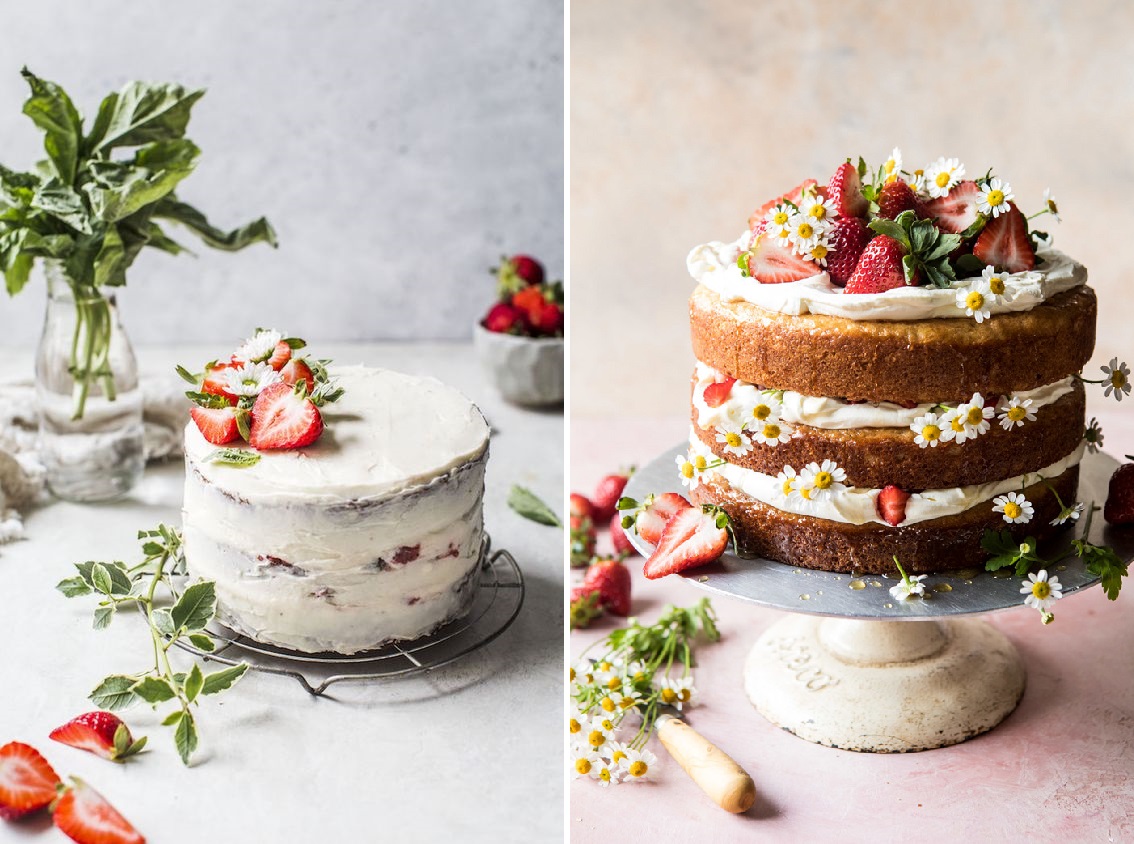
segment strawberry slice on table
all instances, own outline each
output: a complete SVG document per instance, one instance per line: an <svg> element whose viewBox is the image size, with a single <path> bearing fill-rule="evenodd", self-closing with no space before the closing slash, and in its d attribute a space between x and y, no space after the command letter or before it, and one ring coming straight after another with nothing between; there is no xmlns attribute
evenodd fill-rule
<svg viewBox="0 0 1134 844"><path fill-rule="evenodd" d="M145 844L145 838L100 794L77 777L72 777L73 785L67 788L59 798L54 810L54 824L65 834L78 844Z"/></svg>
<svg viewBox="0 0 1134 844"><path fill-rule="evenodd" d="M313 402L294 387L278 381L261 391L252 408L249 443L256 449L290 449L303 447L316 441L322 432L323 421L319 410Z"/></svg>
<svg viewBox="0 0 1134 844"><path fill-rule="evenodd" d="M833 284L844 286L853 273L864 250L874 236L865 221L856 217L841 217L836 219L829 235L829 250L827 256L827 272Z"/></svg>
<svg viewBox="0 0 1134 844"><path fill-rule="evenodd" d="M789 200L794 204L798 206L801 202L804 191L817 185L816 179L806 179L792 189L765 203L754 211L748 221L750 229L755 230L757 226L764 218L771 209L785 200Z"/></svg>
<svg viewBox="0 0 1134 844"><path fill-rule="evenodd" d="M56 786L61 782L59 777L44 757L35 748L20 742L11 742L0 748L0 819L13 820L46 807L57 797Z"/></svg>
<svg viewBox="0 0 1134 844"><path fill-rule="evenodd" d="M314 391L316 384L315 376L309 365L301 358L293 358L284 365L280 371L281 378L284 383L295 385L302 381L306 383L309 396Z"/></svg>
<svg viewBox="0 0 1134 844"><path fill-rule="evenodd" d="M876 508L879 515L887 524L897 527L905 519L906 504L911 495L895 485L888 485L880 490L876 503Z"/></svg>
<svg viewBox="0 0 1134 844"><path fill-rule="evenodd" d="M593 519L597 522L606 522L616 513L617 503L629 479L629 473L612 473L601 479L590 499L593 509Z"/></svg>
<svg viewBox="0 0 1134 844"><path fill-rule="evenodd" d="M631 611L631 575L626 566L619 560L607 559L594 561L586 571L582 588L586 591L597 591L600 595L600 605L614 615L625 617L629 616Z"/></svg>
<svg viewBox="0 0 1134 844"><path fill-rule="evenodd" d="M717 508L707 508L691 507L676 514L667 523L655 551L645 563L644 573L647 578L654 579L711 563L719 559L727 547L729 540L726 515Z"/></svg>
<svg viewBox="0 0 1134 844"><path fill-rule="evenodd" d="M51 739L75 748L88 751L106 759L117 761L137 753L142 750L146 743L146 737L134 740L127 725L115 714L104 711L94 711L77 716L48 734Z"/></svg>
<svg viewBox="0 0 1134 844"><path fill-rule="evenodd" d="M240 437L236 420L236 408L231 406L216 408L193 406L190 411L191 417L206 440L213 444L221 445L234 441Z"/></svg>
<svg viewBox="0 0 1134 844"><path fill-rule="evenodd" d="M1017 205L1013 204L1007 213L1003 213L988 222L974 244L973 253L976 257L999 270L1012 273L1032 270L1035 265L1035 254L1028 236L1027 221Z"/></svg>
<svg viewBox="0 0 1134 844"><path fill-rule="evenodd" d="M847 217L862 217L866 215L869 205L862 192L861 180L856 167L849 162L844 162L837 169L827 185L827 198L831 200L840 216Z"/></svg>
<svg viewBox="0 0 1134 844"><path fill-rule="evenodd" d="M647 499L642 508L636 515L634 527L638 534L646 541L654 545L658 544L669 520L678 513L694 507L689 501L677 493L665 493Z"/></svg>
<svg viewBox="0 0 1134 844"><path fill-rule="evenodd" d="M980 190L973 180L966 180L956 184L946 196L929 199L924 205L925 215L934 220L939 228L946 233L962 233L976 222L978 216L977 203Z"/></svg>
<svg viewBox="0 0 1134 844"><path fill-rule="evenodd" d="M856 294L879 293L892 289L907 286L902 260L906 253L900 243L887 235L878 235L872 239L863 252L855 269L845 287L845 294Z"/></svg>
<svg viewBox="0 0 1134 844"><path fill-rule="evenodd" d="M896 219L903 211L912 210L918 218L926 217L926 210L922 202L907 183L899 179L884 183L878 198L879 216L888 219Z"/></svg>
<svg viewBox="0 0 1134 844"><path fill-rule="evenodd" d="M817 265L806 260L792 251L790 247L779 246L771 237L761 234L755 241L747 256L747 267L749 275L761 283L786 283L796 281L816 275L822 269Z"/></svg>
<svg viewBox="0 0 1134 844"><path fill-rule="evenodd" d="M722 381L707 385L703 392L703 397L706 404L712 408L719 408L727 399L732 387L736 383L736 378L728 378Z"/></svg>
<svg viewBox="0 0 1134 844"><path fill-rule="evenodd" d="M281 340L277 344L273 352L266 362L273 370L280 371L283 367L291 358L292 352L291 348L289 344Z"/></svg>

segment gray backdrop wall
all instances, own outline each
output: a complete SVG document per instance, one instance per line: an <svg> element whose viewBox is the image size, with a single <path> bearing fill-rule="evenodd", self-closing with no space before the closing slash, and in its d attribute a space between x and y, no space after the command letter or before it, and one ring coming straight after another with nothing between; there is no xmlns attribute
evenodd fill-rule
<svg viewBox="0 0 1134 844"><path fill-rule="evenodd" d="M96 2L3 2L5 22L0 34L0 163L24 170L42 155L41 136L20 110L28 89L18 73L22 64L65 86L84 114L92 116L102 95L135 77L209 88L195 108L188 135L204 150L199 167L178 192L223 228L266 214L280 233L280 250L257 246L236 254L216 253L179 236L199 257L145 254L136 262L121 301L131 337L138 344L233 341L255 325L271 325L311 339L337 340L465 338L491 296L489 268L503 252L526 251L544 259L551 274L561 278L563 262L563 5L555 0L396 0L152 3L112 0ZM0 346L35 343L42 322L44 287L40 280L13 300L0 293Z"/></svg>

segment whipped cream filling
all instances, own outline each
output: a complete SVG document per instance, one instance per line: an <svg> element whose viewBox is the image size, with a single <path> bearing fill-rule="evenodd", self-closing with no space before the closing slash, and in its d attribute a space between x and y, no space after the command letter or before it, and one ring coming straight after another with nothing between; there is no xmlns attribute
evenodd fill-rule
<svg viewBox="0 0 1134 844"><path fill-rule="evenodd" d="M907 428L917 418L932 410L938 404L921 404L911 408L887 402L870 402L852 403L838 398L809 396L793 391L783 391L779 419L790 424L833 430L864 428ZM711 407L704 401L704 389L713 383L725 380L726 376L707 364L697 361L692 403L697 412L697 423L703 429L718 428L728 424L739 425L752 422L754 407L768 400L760 388L739 380L734 383L726 400L718 407ZM1035 411L1058 400L1073 391L1075 378L1071 377L1032 390L1013 393L1017 399L1033 401L1028 410Z"/></svg>
<svg viewBox="0 0 1134 844"><path fill-rule="evenodd" d="M970 318L956 303L956 290L970 285L975 279L957 279L950 288L903 287L876 294L847 294L831 282L828 273L821 270L813 276L794 282L767 285L743 275L736 262L741 252L749 248L750 232L745 232L735 241L727 243L716 241L695 247L688 255L687 266L693 279L717 293L726 302L745 301L770 311L791 315L813 314L834 316L857 320L914 320L936 318ZM1086 283L1087 271L1082 265L1057 250L1042 247L1037 254L1044 262L1037 270L1005 275L1005 292L989 307L992 314L1027 311L1056 295Z"/></svg>
<svg viewBox="0 0 1134 844"><path fill-rule="evenodd" d="M699 477L711 474L719 475L734 489L765 504L784 511L855 525L871 523L888 524L878 515L876 503L880 490L848 487L816 501L784 494L782 481L772 476L726 462L721 466L705 470ZM1081 462L1086 443L1080 443L1079 447L1060 460L1034 473L978 485L943 489L933 489L911 494L906 506L906 517L900 527L958 514L1000 495L1019 490L1043 477L1054 478ZM691 431L689 449L690 457L703 456L709 461L720 460Z"/></svg>

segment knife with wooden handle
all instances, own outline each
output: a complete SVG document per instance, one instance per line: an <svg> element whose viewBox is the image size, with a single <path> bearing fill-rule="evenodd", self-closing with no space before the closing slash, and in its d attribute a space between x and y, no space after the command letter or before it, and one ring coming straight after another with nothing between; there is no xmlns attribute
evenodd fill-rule
<svg viewBox="0 0 1134 844"><path fill-rule="evenodd" d="M751 777L730 757L690 727L683 721L671 715L660 715L656 722L657 736L670 754L694 781L718 806L732 813L743 813L751 807L755 800L755 786Z"/></svg>

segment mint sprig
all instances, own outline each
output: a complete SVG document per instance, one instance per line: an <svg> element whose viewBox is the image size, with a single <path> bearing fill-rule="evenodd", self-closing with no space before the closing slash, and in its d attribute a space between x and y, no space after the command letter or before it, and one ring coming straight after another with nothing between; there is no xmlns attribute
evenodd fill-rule
<svg viewBox="0 0 1134 844"><path fill-rule="evenodd" d="M1024 577L1035 564L1046 565L1045 561L1037 554L1038 542L1034 536L1028 536L1022 543L1015 540L1009 530L998 531L988 528L982 536L981 545L984 550L991 555L985 564L986 570L991 572L1007 567L1013 567L1017 576Z"/></svg>
<svg viewBox="0 0 1134 844"><path fill-rule="evenodd" d="M955 272L949 261L949 256L962 242L961 235L942 233L932 220L918 220L913 211L904 211L894 220L875 218L868 226L877 233L888 236L900 243L906 253L903 259L903 268L906 282L914 285L919 275L923 276L934 286L947 289L956 278Z"/></svg>

